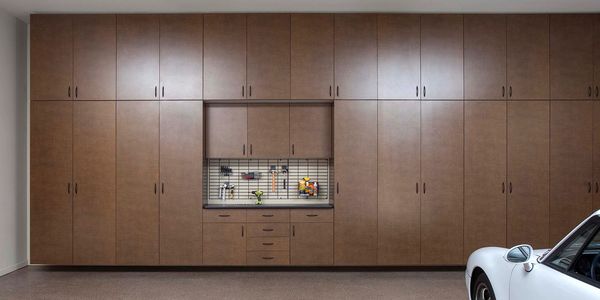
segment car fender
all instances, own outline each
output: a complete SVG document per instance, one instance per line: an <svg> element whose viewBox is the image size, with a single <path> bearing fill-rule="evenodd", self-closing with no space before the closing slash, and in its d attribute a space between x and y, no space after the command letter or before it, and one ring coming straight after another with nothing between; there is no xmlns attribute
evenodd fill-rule
<svg viewBox="0 0 600 300"><path fill-rule="evenodd" d="M470 300L471 298L471 282L476 279L472 277L475 270L480 269L485 273L490 281L493 290L497 300L509 300L509 288L511 275L513 270L518 264L508 262L503 258L508 250L509 249L497 247L486 247L475 251L470 256L467 263L466 274L466 282Z"/></svg>

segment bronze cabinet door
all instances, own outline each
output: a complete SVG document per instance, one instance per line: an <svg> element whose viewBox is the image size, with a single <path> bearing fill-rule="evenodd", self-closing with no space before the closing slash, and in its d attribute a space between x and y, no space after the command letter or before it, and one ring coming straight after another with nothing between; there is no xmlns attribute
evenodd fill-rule
<svg viewBox="0 0 600 300"><path fill-rule="evenodd" d="M290 157L297 158L330 158L332 155L332 107L330 104L290 104L289 128L290 140Z"/></svg>
<svg viewBox="0 0 600 300"><path fill-rule="evenodd" d="M115 100L116 94L116 15L105 14L107 15L73 15L73 40L74 62L74 99L79 100Z"/></svg>
<svg viewBox="0 0 600 300"><path fill-rule="evenodd" d="M290 134L289 130L290 122L290 108L289 104L248 104L248 142L249 146L248 153L249 157L256 158L285 158L289 157L290 147Z"/></svg>
<svg viewBox="0 0 600 300"><path fill-rule="evenodd" d="M116 123L115 119L116 113L115 101L86 101L74 103L73 138L74 142L73 149L74 190L73 211L73 263L81 265L113 265L117 262L115 256L116 242L115 214L116 210L116 180L115 176L116 160Z"/></svg>
<svg viewBox="0 0 600 300"><path fill-rule="evenodd" d="M118 101L117 106L117 220L117 264L124 265L155 265L159 263L159 130L159 101Z"/></svg>
<svg viewBox="0 0 600 300"><path fill-rule="evenodd" d="M549 101L509 101L507 115L507 176L508 182L507 213L507 245L515 245L525 243L531 244L535 248L544 248L549 246L549 175L550 147L549 126L550 122Z"/></svg>
<svg viewBox="0 0 600 300"><path fill-rule="evenodd" d="M482 247L491 246L506 247L506 197L507 193L506 176L506 120L507 116L506 101L470 101L465 103L465 175L464 184L465 188L464 205L464 262L472 252Z"/></svg>
<svg viewBox="0 0 600 300"><path fill-rule="evenodd" d="M593 174L594 178L593 195L593 210L600 210L600 102L594 102L593 105Z"/></svg>
<svg viewBox="0 0 600 300"><path fill-rule="evenodd" d="M550 93L551 99L589 99L593 97L594 93L593 83L594 65L593 57L594 29L594 21L595 15L589 15L574 14L570 15L550 15Z"/></svg>
<svg viewBox="0 0 600 300"><path fill-rule="evenodd" d="M593 101L552 101L550 112L550 235L550 244L555 245L583 220L593 213L593 194L594 190L593 175Z"/></svg>
<svg viewBox="0 0 600 300"><path fill-rule="evenodd" d="M382 14L378 16L378 99L419 99L420 95L420 78L421 74L420 65L421 52L420 23L420 15L413 15Z"/></svg>
<svg viewBox="0 0 600 300"><path fill-rule="evenodd" d="M336 101L334 110L335 154L335 194L334 237L335 265L377 265L377 101Z"/></svg>
<svg viewBox="0 0 600 300"><path fill-rule="evenodd" d="M203 16L199 14L167 14L160 17L160 98L167 100L198 100L202 99L203 52Z"/></svg>
<svg viewBox="0 0 600 300"><path fill-rule="evenodd" d="M420 182L420 120L420 101L380 101L378 111L378 160L378 191L378 241L377 264L382 265L418 265L420 261L420 197L421 193Z"/></svg>
<svg viewBox="0 0 600 300"><path fill-rule="evenodd" d="M203 145L203 103L199 101L163 101L160 105L160 245L160 264L165 265L202 265L202 219Z"/></svg>
<svg viewBox="0 0 600 300"><path fill-rule="evenodd" d="M252 99L290 99L290 14L249 14L247 18L247 85L248 93L247 98Z"/></svg>
<svg viewBox="0 0 600 300"><path fill-rule="evenodd" d="M474 100L490 100L503 99L507 96L506 79L506 17L503 15L464 15L464 71L465 99Z"/></svg>
<svg viewBox="0 0 600 300"><path fill-rule="evenodd" d="M210 14L204 16L204 99L210 99L214 100L223 99L245 99L247 95L246 86L246 15L242 14Z"/></svg>
<svg viewBox="0 0 600 300"><path fill-rule="evenodd" d="M421 71L422 99L463 99L463 15L421 15Z"/></svg>
<svg viewBox="0 0 600 300"><path fill-rule="evenodd" d="M246 265L246 229L244 223L203 223L203 265Z"/></svg>
<svg viewBox="0 0 600 300"><path fill-rule="evenodd" d="M334 16L331 14L291 14L291 99L333 99L333 94L334 28Z"/></svg>
<svg viewBox="0 0 600 300"><path fill-rule="evenodd" d="M159 15L117 15L117 100L151 100L158 99L159 95Z"/></svg>
<svg viewBox="0 0 600 300"><path fill-rule="evenodd" d="M334 94L336 99L377 99L377 15L371 14L335 14L335 73L335 89Z"/></svg>
<svg viewBox="0 0 600 300"><path fill-rule="evenodd" d="M31 187L30 196L30 255L31 263L38 264L48 264L67 265L72 263L73 255L73 225L72 196L73 192L72 175L72 157L73 137L72 133L73 119L73 103L66 101L55 101L49 102L31 101L30 156L30 183Z"/></svg>
<svg viewBox="0 0 600 300"><path fill-rule="evenodd" d="M333 265L333 223L292 223L290 242L290 264L296 266L328 266Z"/></svg>
<svg viewBox="0 0 600 300"><path fill-rule="evenodd" d="M227 105L212 104L206 106L205 117L206 131L205 129L206 151L206 158L245 158L249 153L249 146L247 142L248 108L246 104Z"/></svg>
<svg viewBox="0 0 600 300"><path fill-rule="evenodd" d="M30 60L31 100L69 100L73 99L74 91L73 82L73 38L72 21L71 16L65 15L32 15L31 19L30 40L31 41L30 50L31 62Z"/></svg>
<svg viewBox="0 0 600 300"><path fill-rule="evenodd" d="M522 100L533 99L548 99L550 90L549 83L549 19L548 15L509 15L507 18L507 73L508 99Z"/></svg>
<svg viewBox="0 0 600 300"><path fill-rule="evenodd" d="M463 103L458 101L422 101L421 106L421 176L422 184L421 207L421 259L423 264L432 265L459 265L464 263L463 258L463 158Z"/></svg>

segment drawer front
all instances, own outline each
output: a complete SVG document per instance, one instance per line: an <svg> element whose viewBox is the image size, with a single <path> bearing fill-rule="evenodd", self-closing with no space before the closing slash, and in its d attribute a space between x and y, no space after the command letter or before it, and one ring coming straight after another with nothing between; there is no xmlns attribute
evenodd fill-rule
<svg viewBox="0 0 600 300"><path fill-rule="evenodd" d="M289 251L248 251L247 254L247 265L289 265Z"/></svg>
<svg viewBox="0 0 600 300"><path fill-rule="evenodd" d="M246 222L246 210L242 209L203 209L203 223L241 223Z"/></svg>
<svg viewBox="0 0 600 300"><path fill-rule="evenodd" d="M295 209L291 211L291 222L333 222L333 209Z"/></svg>
<svg viewBox="0 0 600 300"><path fill-rule="evenodd" d="M289 223L247 223L248 231L248 237L289 237L289 229L290 231Z"/></svg>
<svg viewBox="0 0 600 300"><path fill-rule="evenodd" d="M290 221L290 213L289 209L248 209L247 212L247 222L265 223L272 222L276 222L274 223L280 222L284 223Z"/></svg>
<svg viewBox="0 0 600 300"><path fill-rule="evenodd" d="M247 243L247 251L288 251L290 242L288 237L257 237L253 238L248 238Z"/></svg>

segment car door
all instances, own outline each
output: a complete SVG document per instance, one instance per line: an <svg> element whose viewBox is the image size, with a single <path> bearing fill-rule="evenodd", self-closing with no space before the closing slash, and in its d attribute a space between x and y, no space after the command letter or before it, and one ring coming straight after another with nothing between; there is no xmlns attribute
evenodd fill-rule
<svg viewBox="0 0 600 300"><path fill-rule="evenodd" d="M523 266L517 265L513 271L510 282L510 300L523 300L538 299L553 300L572 299L585 300L600 299L600 251L600 234L599 229L600 217L594 216L576 230L569 238L565 240L539 264L536 257L532 258L534 265L531 271L527 272ZM593 263L595 270L591 271Z"/></svg>

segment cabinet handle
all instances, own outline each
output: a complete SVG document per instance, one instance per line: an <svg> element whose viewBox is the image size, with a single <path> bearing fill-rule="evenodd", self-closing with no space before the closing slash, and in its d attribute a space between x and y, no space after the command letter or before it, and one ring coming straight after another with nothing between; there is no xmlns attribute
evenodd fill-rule
<svg viewBox="0 0 600 300"><path fill-rule="evenodd" d="M600 96L599 95L599 88L600 87L596 86L595 91L596 97Z"/></svg>
<svg viewBox="0 0 600 300"><path fill-rule="evenodd" d="M271 242L272 243L262 243L262 245L267 246L271 246L275 244Z"/></svg>
<svg viewBox="0 0 600 300"><path fill-rule="evenodd" d="M249 89L249 97L252 97L252 88L250 84Z"/></svg>
<svg viewBox="0 0 600 300"><path fill-rule="evenodd" d="M590 182L588 182L588 193L591 193L592 191L592 183Z"/></svg>
<svg viewBox="0 0 600 300"><path fill-rule="evenodd" d="M292 155L295 155L295 144L292 144Z"/></svg>
<svg viewBox="0 0 600 300"><path fill-rule="evenodd" d="M157 194L157 185L155 182L154 187L154 193Z"/></svg>
<svg viewBox="0 0 600 300"><path fill-rule="evenodd" d="M242 224L241 231L241 236L244 237L244 227Z"/></svg>
<svg viewBox="0 0 600 300"><path fill-rule="evenodd" d="M166 96L165 95L165 88L166 87L162 86L161 91L162 97Z"/></svg>
<svg viewBox="0 0 600 300"><path fill-rule="evenodd" d="M505 194L505 182L502 182L502 194Z"/></svg>
<svg viewBox="0 0 600 300"><path fill-rule="evenodd" d="M292 225L292 236L295 236L295 225Z"/></svg>
<svg viewBox="0 0 600 300"><path fill-rule="evenodd" d="M245 88L242 84L242 97L245 97Z"/></svg>
<svg viewBox="0 0 600 300"><path fill-rule="evenodd" d="M419 88L420 87L416 86L416 96L418 99L419 95Z"/></svg>
<svg viewBox="0 0 600 300"><path fill-rule="evenodd" d="M270 260L274 259L274 257L262 257L263 260Z"/></svg>
<svg viewBox="0 0 600 300"><path fill-rule="evenodd" d="M331 98L332 94L332 87L330 84L329 89L329 95Z"/></svg>
<svg viewBox="0 0 600 300"><path fill-rule="evenodd" d="M339 182L337 182L336 185L336 194L339 194Z"/></svg>
<svg viewBox="0 0 600 300"><path fill-rule="evenodd" d="M339 97L339 86L340 85L336 86L336 97Z"/></svg>
<svg viewBox="0 0 600 300"><path fill-rule="evenodd" d="M158 94L158 89L156 85L154 91L155 95L155 99L158 95L157 92Z"/></svg>
<svg viewBox="0 0 600 300"><path fill-rule="evenodd" d="M75 194L78 194L78 183L75 183L75 187L74 190Z"/></svg>
<svg viewBox="0 0 600 300"><path fill-rule="evenodd" d="M230 215L228 214L222 214L217 216L221 217L230 217Z"/></svg>
<svg viewBox="0 0 600 300"><path fill-rule="evenodd" d="M68 97L71 98L71 86L69 86L68 89Z"/></svg>
<svg viewBox="0 0 600 300"><path fill-rule="evenodd" d="M243 155L246 155L246 146L247 145L243 144Z"/></svg>
<svg viewBox="0 0 600 300"><path fill-rule="evenodd" d="M272 217L275 215L271 214L263 214L262 217Z"/></svg>
<svg viewBox="0 0 600 300"><path fill-rule="evenodd" d="M512 182L509 182L509 192L511 195L513 190L512 187Z"/></svg>
<svg viewBox="0 0 600 300"><path fill-rule="evenodd" d="M599 184L597 181L595 184L595 192L598 193L599 191Z"/></svg>
<svg viewBox="0 0 600 300"><path fill-rule="evenodd" d="M423 86L423 97L426 97L426 86Z"/></svg>
<svg viewBox="0 0 600 300"><path fill-rule="evenodd" d="M161 193L164 194L165 192L165 184L163 183L161 183Z"/></svg>
<svg viewBox="0 0 600 300"><path fill-rule="evenodd" d="M318 214L308 214L305 216L310 217L318 217Z"/></svg>
<svg viewBox="0 0 600 300"><path fill-rule="evenodd" d="M509 86L509 98L512 98L512 86Z"/></svg>
<svg viewBox="0 0 600 300"><path fill-rule="evenodd" d="M502 96L504 99L505 95L505 86L502 86Z"/></svg>
<svg viewBox="0 0 600 300"><path fill-rule="evenodd" d="M590 85L588 88L588 97L591 97L592 95L592 88Z"/></svg>
<svg viewBox="0 0 600 300"><path fill-rule="evenodd" d="M424 181L423 186L423 194L427 193L426 192L426 184Z"/></svg>
<svg viewBox="0 0 600 300"><path fill-rule="evenodd" d="M253 146L254 145L250 144L250 155L253 155Z"/></svg>
<svg viewBox="0 0 600 300"><path fill-rule="evenodd" d="M76 86L75 89L75 98L78 98L78 86Z"/></svg>
<svg viewBox="0 0 600 300"><path fill-rule="evenodd" d="M265 232L271 232L275 230L271 228L265 228L261 230Z"/></svg>
<svg viewBox="0 0 600 300"><path fill-rule="evenodd" d="M69 181L67 190L69 195L71 194L71 184Z"/></svg>
<svg viewBox="0 0 600 300"><path fill-rule="evenodd" d="M416 186L416 194L420 193L419 192L419 184L417 181Z"/></svg>

